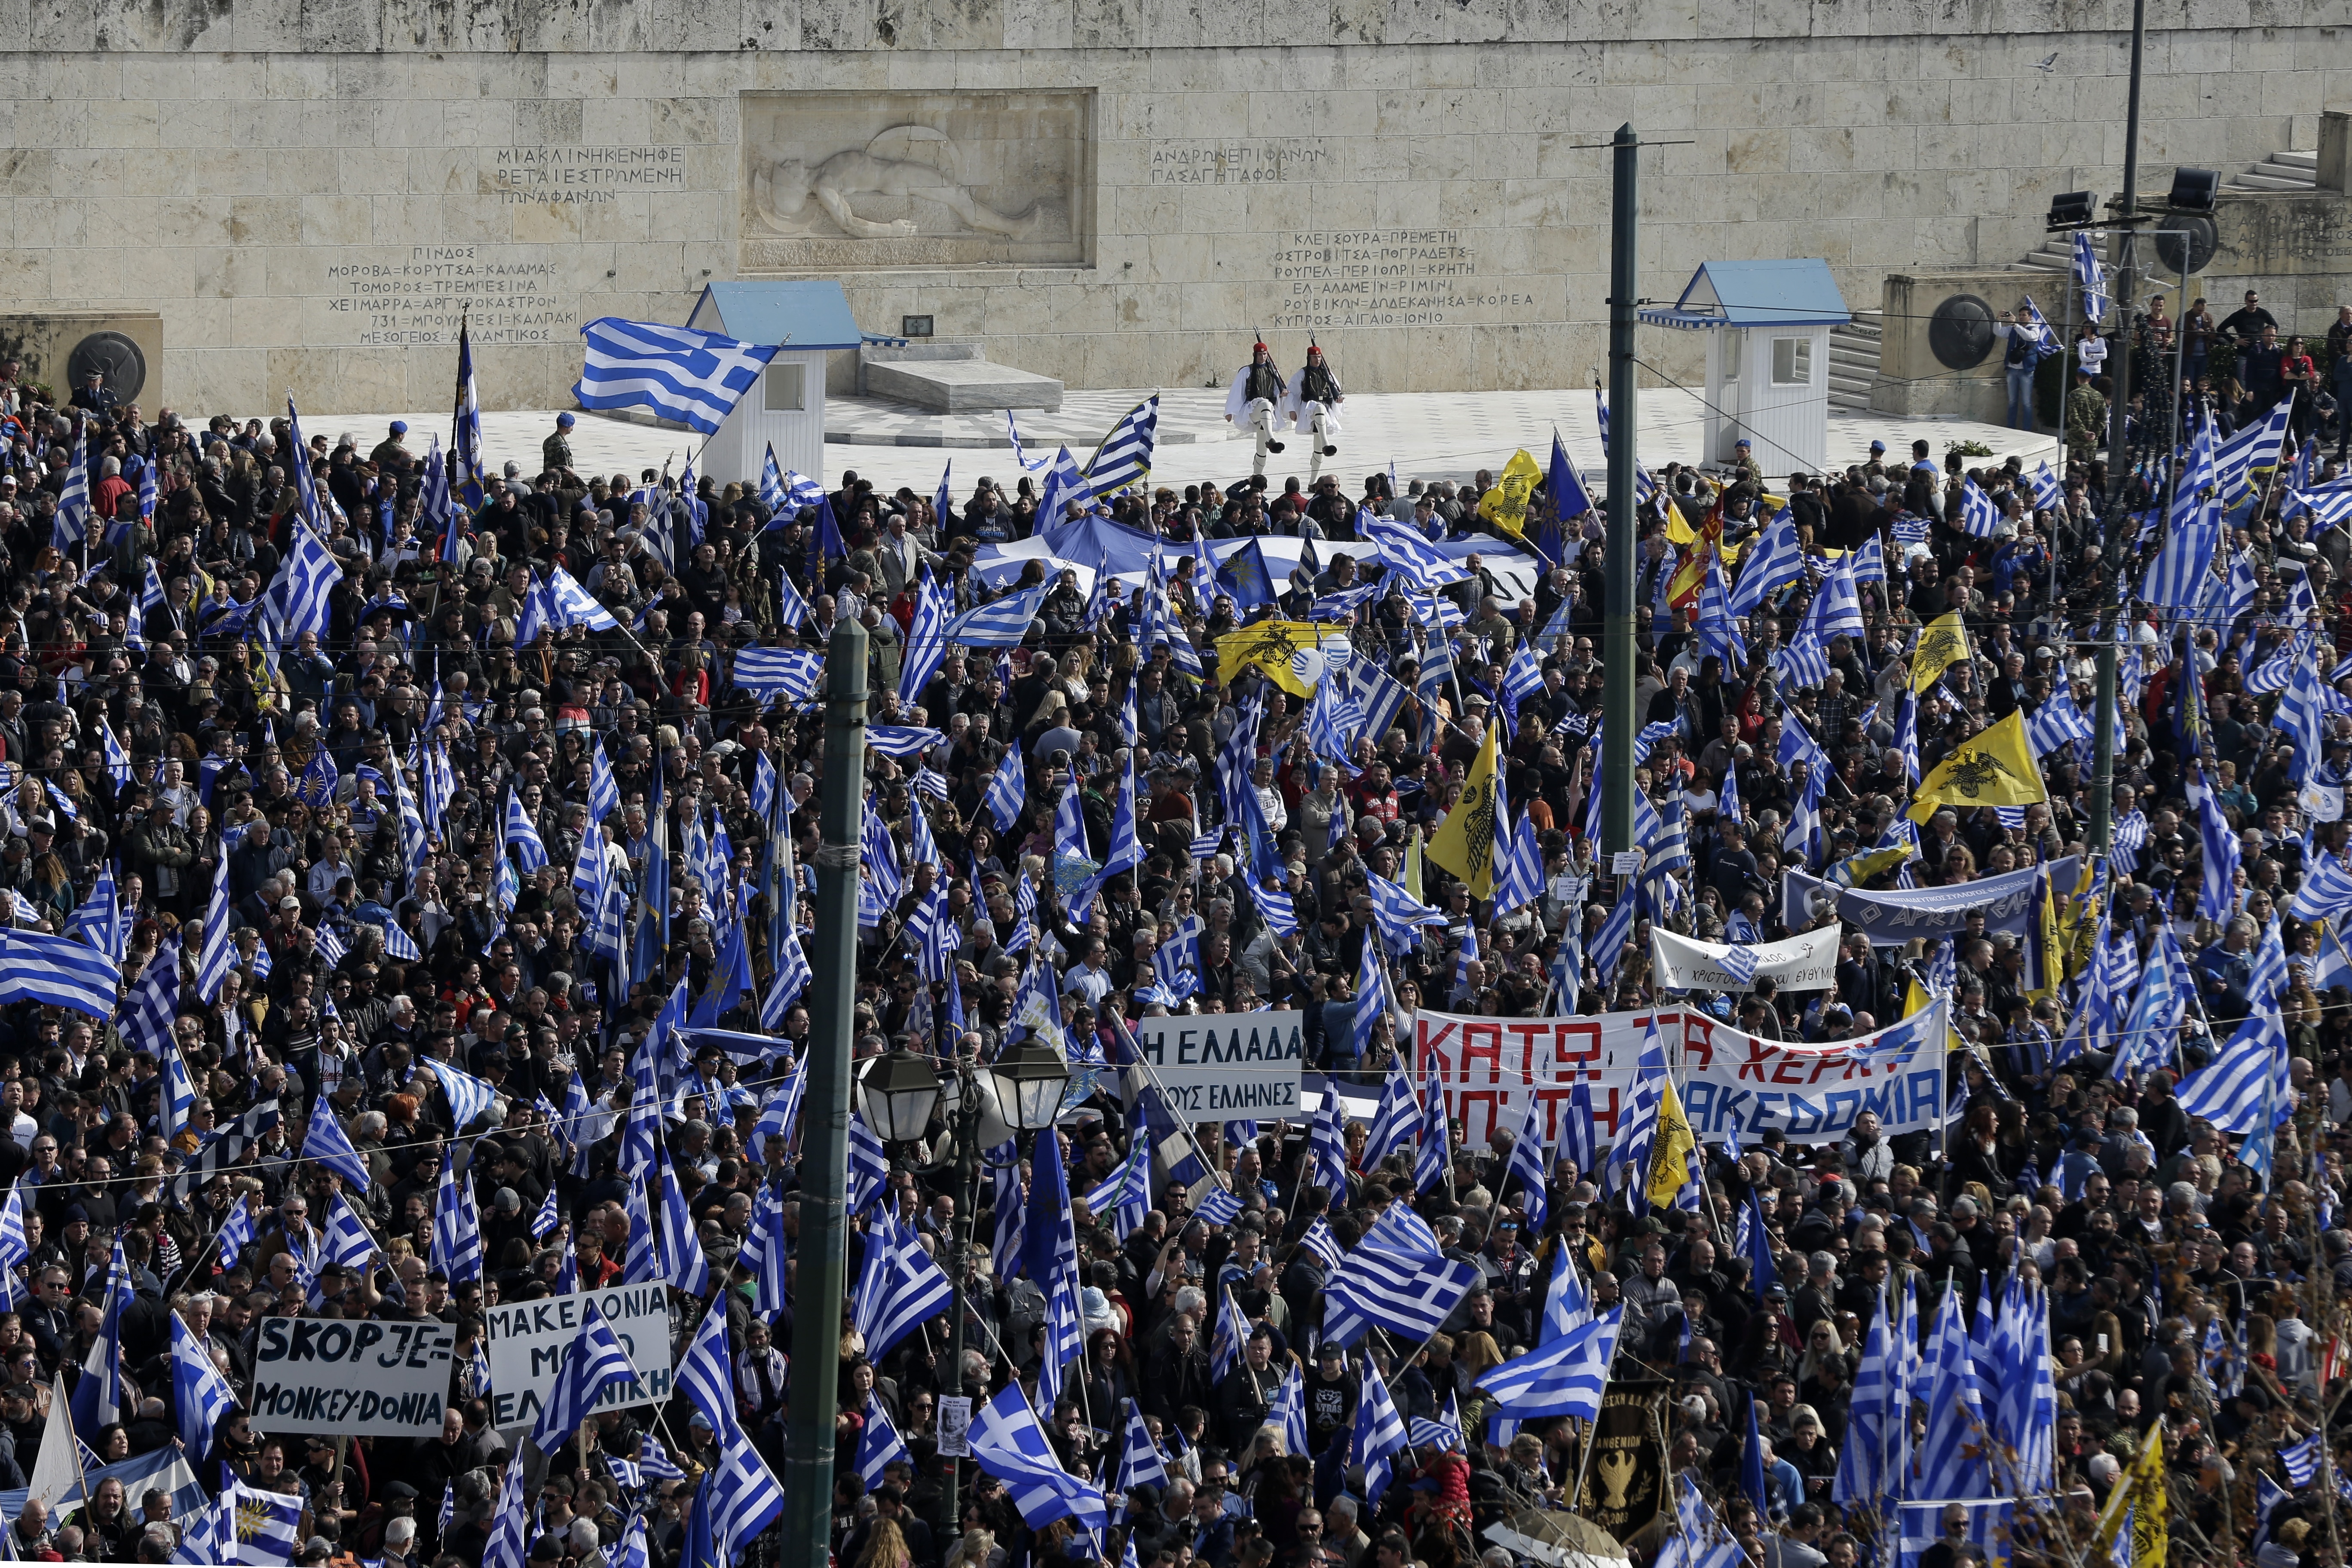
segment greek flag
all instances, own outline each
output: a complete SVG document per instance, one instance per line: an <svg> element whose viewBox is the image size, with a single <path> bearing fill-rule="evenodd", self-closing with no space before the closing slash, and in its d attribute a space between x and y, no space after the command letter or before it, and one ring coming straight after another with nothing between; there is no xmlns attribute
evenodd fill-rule
<svg viewBox="0 0 2352 1568"><path fill-rule="evenodd" d="M982 1469L1003 1481L1024 1522L1034 1530L1066 1517L1086 1529L1108 1528L1108 1510L1099 1490L1065 1471L1016 1381L975 1410L968 1436L973 1458Z"/></svg>
<svg viewBox="0 0 2352 1568"><path fill-rule="evenodd" d="M1475 1264L1448 1260L1441 1255L1406 1256L1377 1245L1370 1235L1325 1281L1324 1338L1347 1347L1374 1325L1417 1344L1439 1329L1461 1300L1483 1276Z"/></svg>
<svg viewBox="0 0 2352 1568"><path fill-rule="evenodd" d="M2315 660L2306 659L2297 662L2284 696L2273 711L2271 726L2288 735L2293 751L2289 774L2299 786L2308 781L2326 752L2329 725L2328 691L2321 683ZM2231 868L2236 868L2235 842L2231 839Z"/></svg>
<svg viewBox="0 0 2352 1568"><path fill-rule="evenodd" d="M2200 827L2202 842L2203 873L2199 909L2200 918L2225 921L2234 912L2238 895L2233 882L2242 860L2237 836L2224 816L2215 792L2209 787L2197 791Z"/></svg>
<svg viewBox="0 0 2352 1568"><path fill-rule="evenodd" d="M913 1458L879 1401L869 1391L863 1414L863 1428L856 1459L856 1470L870 1489L884 1484L888 1465L900 1462L913 1470Z"/></svg>
<svg viewBox="0 0 2352 1568"><path fill-rule="evenodd" d="M1370 1128L1362 1158L1367 1167L1383 1163L1394 1151L1412 1143L1420 1126L1421 1111L1405 1063L1405 1052L1400 1051L1391 1054L1379 1106Z"/></svg>
<svg viewBox="0 0 2352 1568"><path fill-rule="evenodd" d="M2233 502L2251 488L2251 475L2255 471L2275 468L2288 436L2293 399L2283 397L2262 422L2245 426L2223 442L2214 453L2215 488L2222 503Z"/></svg>
<svg viewBox="0 0 2352 1568"><path fill-rule="evenodd" d="M2074 237L2073 268L2074 280L2081 291L2086 321L2095 323L2104 319L2111 308L2104 268L2095 251L2091 235L2078 229Z"/></svg>
<svg viewBox="0 0 2352 1568"><path fill-rule="evenodd" d="M1086 479L1095 496L1108 495L1145 479L1150 471L1160 399L1156 393L1123 415L1106 436L1086 469ZM1046 516L1040 511L1041 524Z"/></svg>
<svg viewBox="0 0 2352 1568"><path fill-rule="evenodd" d="M480 1223L471 1181L458 1178L455 1158L445 1159L440 1175L430 1247L429 1266L441 1270L453 1287L480 1277L484 1264Z"/></svg>
<svg viewBox="0 0 2352 1568"><path fill-rule="evenodd" d="M928 567L924 569L918 587L916 609L905 640L905 652L898 690L901 704L912 705L944 663L947 650L946 631L951 607L950 592L933 580Z"/></svg>
<svg viewBox="0 0 2352 1568"><path fill-rule="evenodd" d="M1743 945L1733 944L1720 961L1718 965L1742 987L1748 985L1753 980L1758 965L1757 955L1752 949Z"/></svg>
<svg viewBox="0 0 2352 1568"><path fill-rule="evenodd" d="M2352 526L2352 486L2339 481L2315 489L2303 489L2290 492L2290 497L2309 517L2315 532L2332 527Z"/></svg>
<svg viewBox="0 0 2352 1568"><path fill-rule="evenodd" d="M2060 483L2051 473L2045 459L2029 479L2035 508L2043 510L2056 509L2063 504L2063 498Z"/></svg>
<svg viewBox="0 0 2352 1568"><path fill-rule="evenodd" d="M617 1384L634 1382L637 1373L625 1351L592 1300L585 1304L579 1331L566 1350L530 1438L543 1455L557 1453L592 1412L604 1391Z"/></svg>
<svg viewBox="0 0 2352 1568"><path fill-rule="evenodd" d="M2281 1016L2274 1005L2254 1011L2209 1065L2189 1075L2179 1085L2177 1097L2186 1117L2209 1121L2221 1132L2242 1136L2257 1131L2275 1081L2283 1088L2287 1066L2286 1045Z"/></svg>
<svg viewBox="0 0 2352 1568"><path fill-rule="evenodd" d="M1025 774L1018 736L1008 742L1007 749L992 776L983 802L1001 833L1009 831L1020 814L1025 796Z"/></svg>
<svg viewBox="0 0 2352 1568"><path fill-rule="evenodd" d="M784 1500L781 1487L742 1430L736 1414L726 1311L707 1312L675 1374L675 1383L709 1422L719 1458L712 1496L713 1530L722 1559L732 1559L740 1542L746 1542L782 1515Z"/></svg>
<svg viewBox="0 0 2352 1568"><path fill-rule="evenodd" d="M1407 949L1417 943L1421 928L1446 924L1446 915L1414 898L1401 884L1374 873L1367 873L1375 919L1381 939L1393 950Z"/></svg>
<svg viewBox="0 0 2352 1568"><path fill-rule="evenodd" d="M2058 751L2066 742L2093 740L2095 733L2094 721L2081 711L2069 690L2060 689L2053 693L2031 716L2025 728L2030 749L2038 756Z"/></svg>
<svg viewBox="0 0 2352 1568"><path fill-rule="evenodd" d="M1623 1321L1622 1304L1535 1351L1488 1370L1477 1383L1509 1415L1521 1418L1573 1415L1591 1421L1597 1414Z"/></svg>
<svg viewBox="0 0 2352 1568"><path fill-rule="evenodd" d="M1436 1418L1414 1417L1408 1422L1409 1444L1415 1448L1427 1447L1459 1451L1465 1447L1465 1437L1456 1394L1449 1389L1444 1408Z"/></svg>
<svg viewBox="0 0 2352 1568"><path fill-rule="evenodd" d="M797 707L817 700L824 672L824 655L812 650L772 647L747 647L735 651L730 682L763 701L780 695Z"/></svg>
<svg viewBox="0 0 2352 1568"><path fill-rule="evenodd" d="M1545 1110L1542 1097L1529 1092L1527 1114L1512 1148L1507 1176L1516 1176L1521 1184L1521 1205L1526 1220L1522 1234L1540 1235L1548 1214L1549 1163L1546 1158Z"/></svg>
<svg viewBox="0 0 2352 1568"><path fill-rule="evenodd" d="M1084 1351L1085 1329L1079 1293L1081 1283L1067 1181L1056 1139L1041 1139L1033 1155L1022 1243L1023 1268L1045 1294L1046 1318L1037 1386L1039 1401L1048 1409L1063 1385L1065 1368Z"/></svg>
<svg viewBox="0 0 2352 1568"><path fill-rule="evenodd" d="M903 762L920 756L941 745L946 738L940 731L922 726L868 725L865 742L868 748L894 760Z"/></svg>
<svg viewBox="0 0 2352 1568"><path fill-rule="evenodd" d="M766 448L758 490L761 502L774 519L782 520L796 514L797 509L770 442Z"/></svg>
<svg viewBox="0 0 2352 1568"><path fill-rule="evenodd" d="M444 1063L434 1061L428 1063L452 1107L454 1131L463 1132L491 1110L497 1094L488 1082Z"/></svg>
<svg viewBox="0 0 2352 1568"><path fill-rule="evenodd" d="M120 988L119 964L96 949L64 937L30 931L9 930L0 933L0 1001L30 1001L78 1010L103 1021L113 1018Z"/></svg>
<svg viewBox="0 0 2352 1568"><path fill-rule="evenodd" d="M1110 1228L1116 1239L1123 1242L1142 1224L1150 1210L1150 1165L1149 1140L1135 1139L1130 1153L1107 1182L1086 1196L1088 1210L1097 1223Z"/></svg>
<svg viewBox="0 0 2352 1568"><path fill-rule="evenodd" d="M1948 1289L1941 1295L1935 1321L1924 1352L1927 1364L1927 1406L1937 1417L1928 1423L1919 1459L1917 1486L1933 1498L1965 1498L1980 1496L1989 1483L1985 1452L1990 1447L1981 1394L1972 1349L1960 1312L1959 1290Z"/></svg>
<svg viewBox="0 0 2352 1568"><path fill-rule="evenodd" d="M1470 573L1465 564L1446 555L1412 527L1367 510L1359 513L1358 524L1365 542L1371 544L1381 561L1415 586L1426 590L1468 580Z"/></svg>
<svg viewBox="0 0 2352 1568"><path fill-rule="evenodd" d="M867 1237L868 1266L862 1275L852 1320L867 1345L866 1356L877 1362L908 1335L951 1307L952 1283L911 1233L902 1231L886 1219Z"/></svg>
<svg viewBox="0 0 2352 1568"><path fill-rule="evenodd" d="M582 408L604 409L642 406L706 435L713 433L757 380L780 345L759 345L691 329L606 317L587 322L581 330L586 344L583 376L572 391Z"/></svg>
<svg viewBox="0 0 2352 1568"><path fill-rule="evenodd" d="M1766 527L1742 560L1738 580L1729 595L1729 610L1733 616L1751 616L1772 590L1795 580L1804 572L1804 559L1799 543L1792 512L1784 506Z"/></svg>
<svg viewBox="0 0 2352 1568"><path fill-rule="evenodd" d="M235 1393L181 1316L172 1313L173 1404L176 1414L180 1439L191 1461L201 1462L209 1448L220 1420L237 1406Z"/></svg>
<svg viewBox="0 0 2352 1568"><path fill-rule="evenodd" d="M1971 478L1964 479L1960 528L1974 538L1988 539L1993 537L2001 517L2000 507Z"/></svg>
<svg viewBox="0 0 2352 1568"><path fill-rule="evenodd" d="M123 960L129 927L120 902L111 861L101 865L89 898L69 915L67 921L67 934L85 934L91 945L119 965Z"/></svg>
<svg viewBox="0 0 2352 1568"><path fill-rule="evenodd" d="M1212 1346L1212 1380L1219 1384L1242 1363L1244 1349L1250 1332L1250 1324L1241 1314L1229 1289L1220 1289L1218 1317Z"/></svg>
<svg viewBox="0 0 2352 1568"><path fill-rule="evenodd" d="M2323 1451L2323 1436L2315 1432L2301 1442L2279 1447L2276 1452L2290 1483L2296 1488L2307 1487L2316 1476Z"/></svg>
<svg viewBox="0 0 2352 1568"><path fill-rule="evenodd" d="M2352 872L2339 858L2330 854L2320 854L2309 860L2304 881L2294 895L2289 910L2299 921L2331 921L2352 909Z"/></svg>
<svg viewBox="0 0 2352 1568"><path fill-rule="evenodd" d="M1041 584L964 613L950 623L945 632L947 641L957 646L1013 648L1022 645L1050 589L1051 584Z"/></svg>
<svg viewBox="0 0 2352 1568"><path fill-rule="evenodd" d="M364 1194L373 1184L365 1161L359 1155L323 1094L314 1106L302 1152L303 1159L319 1161Z"/></svg>
<svg viewBox="0 0 2352 1568"><path fill-rule="evenodd" d="M552 566L541 588L548 605L547 616L550 625L559 628L583 625L599 630L618 630L618 620L561 565Z"/></svg>
<svg viewBox="0 0 2352 1568"><path fill-rule="evenodd" d="M330 628L329 597L344 574L318 534L308 526L293 529L293 544L264 600L264 636L280 643L290 642L304 630L314 632L323 638Z"/></svg>
<svg viewBox="0 0 2352 1568"><path fill-rule="evenodd" d="M1364 1468L1366 1506L1375 1507L1392 1476L1391 1457L1407 1447L1408 1436L1405 1425L1394 1405L1386 1384L1368 1357L1364 1363L1353 1435L1353 1458Z"/></svg>

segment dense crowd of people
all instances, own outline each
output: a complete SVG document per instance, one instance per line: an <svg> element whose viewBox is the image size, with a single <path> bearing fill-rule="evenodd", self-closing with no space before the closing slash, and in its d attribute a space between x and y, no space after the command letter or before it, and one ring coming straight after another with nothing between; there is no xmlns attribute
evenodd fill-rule
<svg viewBox="0 0 2352 1568"><path fill-rule="evenodd" d="M2352 1235L2336 1228L2352 1120L2351 700L2327 681L2321 765L2297 765L2280 656L2332 679L2352 647L2338 463L2299 447L2304 429L2227 494L2224 542L2189 598L2149 603L2144 575L2177 531L2160 461L2124 487L2158 521L2110 525L2107 473L2091 447L2032 472L1878 447L1834 472L1665 465L1643 486L1631 714L1603 704L1610 560L1558 469L1523 526L1492 479L1149 486L1037 517L1037 478L982 481L959 504L853 474L778 505L755 477L580 471L567 415L541 465L457 485L401 424L379 439L124 405L101 381L68 396L0 366L0 875L23 931L74 932L121 963L121 1009L106 1016L25 1000L0 1011L0 1490L28 1486L94 1348L119 1344L120 1416L79 1433L86 1464L189 1447L172 1353L181 1329L239 1402L185 1456L207 1494L236 1485L299 1499L299 1561L488 1561L511 1549L497 1521L509 1466L529 1465L528 1560L620 1568L687 1553L691 1499L723 1455L684 1394L601 1411L545 1456L492 1422L485 1309L648 1277L670 1286L675 1355L722 1311L741 1437L781 1470L795 1377L837 1383L834 1542L845 1568L1500 1568L1529 1551L1488 1527L1573 1505L1584 1479L1583 1425L1507 1415L1485 1376L1542 1343L1563 1267L1594 1311L1622 1311L1617 1368L1661 1380L1663 1465L1759 1568L2079 1556L2095 1520L2159 1426L2174 1552L2195 1563L2339 1563L2340 1297ZM1751 1036L1829 1045L1913 1010L1914 988L1948 998L1951 1124L1886 1136L1867 1113L1828 1140L1762 1128L1701 1155L1687 1207L1651 1209L1564 1139L1525 1177L1509 1129L1366 1157L1351 1118L1343 1182L1315 1157L1311 1118L1223 1123L1165 1146L1127 1073L1138 1022L1162 1014L1296 1009L1310 1098L1379 1096L1423 1012L1528 1017L1704 1009ZM941 1400L1035 1391L1049 1303L1006 1242L1035 1153L967 1189L937 1122L855 1217L848 1279L898 1237L951 1267L965 1236L963 1365L945 1314L872 1357L854 1330L835 1365L792 1364L792 1303L761 1273L798 1246L801 1181L787 1110L808 1044L819 789L862 769L867 818L852 1055L988 1059L1032 1033L1080 1068L1056 1139L1083 1296L1083 1350L1040 1413L1055 1459L1108 1485L1139 1420L1163 1478L1119 1498L1109 1532L1025 1521L1019 1499L970 1459L941 1458ZM1837 1481L1865 1344L1906 1290L1970 1322L2017 1282L2043 1290L2057 1396L2053 1486L2014 1545L1958 1508L1909 1542ZM272 1316L444 1320L458 1351L442 1430L429 1438L288 1436L256 1425L257 1323ZM1790 872L1899 896L2071 858L2080 878L2049 889L2057 941L1979 916L1943 941L1886 946L1850 921L1832 984L1670 993L1652 963L1651 924L1736 952L1838 916L1783 892ZM2084 723L2035 745L2042 800L1906 815L1921 780L2011 714L2094 713L2102 614L2120 600L2114 847L2103 861ZM1421 1346L1324 1338L1326 1275L1393 1210L1477 1281ZM21 1504L5 1544L20 1560L171 1561L184 1521L167 1489L100 1483L85 1505ZM866 630L871 721L893 738L858 760L823 755L819 698L735 679L772 650L824 652L838 626ZM1429 855L1489 744L1538 863L1507 898ZM1318 623L1401 690L1391 707L1319 709L1293 668L1232 658L1246 626ZM1647 878L1598 855L1598 764L1610 726L1641 731L1638 787L1688 854ZM2287 1076L2274 1132L2213 1127L2175 1090L2273 1017ZM684 1228L640 1257L630 1106L656 1100ZM998 546L1071 530L1145 542L1143 581L1059 564L999 569ZM1351 1443L1369 1375L1413 1426L1392 1480L1374 1487ZM1034 616L1003 640L940 647L927 598L947 617L1032 592ZM2143 975L2194 976L2160 1038L2126 1042ZM1302 564L1270 584L1231 570L1230 545L1304 540ZM1402 942L1383 935L1375 884L1405 884L1428 922ZM319 543L337 573L305 606L276 593ZM1092 1204L1131 1165L1149 1171L1148 1203ZM1923 628L1956 624L1958 653L1923 673ZM370 1180L312 1155L331 1119ZM2342 878L2344 906L2298 913L2297 892ZM324 1233L346 1211L371 1245L361 1262ZM1272 1418L1295 1376L1307 1443ZM557 573L593 605L547 612Z"/></svg>

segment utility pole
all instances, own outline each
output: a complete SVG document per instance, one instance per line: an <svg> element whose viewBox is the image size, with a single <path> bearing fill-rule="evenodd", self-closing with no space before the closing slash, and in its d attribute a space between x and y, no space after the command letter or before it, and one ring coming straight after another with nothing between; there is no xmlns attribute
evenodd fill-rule
<svg viewBox="0 0 2352 1568"><path fill-rule="evenodd" d="M866 718L867 636L862 626L845 619L833 632L827 653L826 726L811 1003L811 1035L806 1052L809 1083L803 1107L800 1243L797 1252L793 1361L805 1374L793 1379L785 1445L783 1560L789 1568L828 1568L837 1397L837 1366L845 1279L845 1191L852 1028L856 980L856 899L863 812L863 760Z"/></svg>
<svg viewBox="0 0 2352 1568"><path fill-rule="evenodd" d="M1637 406L1635 388L1634 336L1637 305L1638 137L1630 123L1620 126L1613 140L1612 221L1610 311L1610 410L1604 622L1604 698L1602 840L1606 853L1633 850L1634 742L1638 724L1634 710L1635 524Z"/></svg>
<svg viewBox="0 0 2352 1568"><path fill-rule="evenodd" d="M2126 136L2122 190L2117 206L2118 249L2114 270L2114 294L2120 348L2109 359L2116 367L2108 460L2108 494L2104 510L2103 559L2110 577L2099 619L2093 779L2089 809L2088 849L2102 863L2110 847L2118 677L2117 625L2127 593L2120 542L2135 537L2124 511L2129 484L2127 420L2130 398L2132 307L2136 264L2137 151L2141 112L2146 0L2134 0Z"/></svg>

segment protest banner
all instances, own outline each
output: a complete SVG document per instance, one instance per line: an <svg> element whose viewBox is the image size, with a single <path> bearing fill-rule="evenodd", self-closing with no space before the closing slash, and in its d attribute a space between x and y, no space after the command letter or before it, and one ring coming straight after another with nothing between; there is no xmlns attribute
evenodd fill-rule
<svg viewBox="0 0 2352 1568"><path fill-rule="evenodd" d="M2035 868L1941 887L1870 890L1844 888L1791 868L1783 874L1782 921L1792 929L1803 928L1833 910L1842 921L1863 931L1874 946L1899 946L1915 938L1932 940L1964 931L1971 915L1983 914L1986 932L2024 933L2035 902ZM2048 864L2053 886L2070 890L2079 879L2079 858L2068 857Z"/></svg>
<svg viewBox="0 0 2352 1568"><path fill-rule="evenodd" d="M262 1319L256 1340L250 1410L254 1426L264 1432L406 1437L421 1437L438 1433L451 1375L456 1333L455 1326L432 1320L406 1322L269 1317Z"/></svg>
<svg viewBox="0 0 2352 1568"><path fill-rule="evenodd" d="M1943 1122L1947 1002L1939 997L1920 1012L1874 1034L1829 1045L1786 1044L1748 1036L1696 1009L1677 1014L1682 1102L1694 1131L1702 1142L1720 1143L1735 1131L1743 1142L1775 1128L1795 1143L1818 1143L1842 1141L1863 1110L1875 1112L1885 1135L1937 1130Z"/></svg>
<svg viewBox="0 0 2352 1568"><path fill-rule="evenodd" d="M1753 990L1757 980L1769 978L1782 992L1811 992L1834 988L1842 931L1833 925L1774 942L1755 944L1745 949L1755 960L1754 973L1744 980L1724 967L1724 960L1733 951L1728 945L1688 939L1654 926L1652 931L1658 984L1676 991L1743 992Z"/></svg>
<svg viewBox="0 0 2352 1568"><path fill-rule="evenodd" d="M1619 1110L1633 1083L1651 1016L1648 1012L1579 1016L1528 1018L1454 1015L1423 1009L1414 1016L1412 1074L1417 1090L1434 1056L1450 1116L1462 1121L1465 1144L1483 1148L1497 1125L1515 1135L1522 1125L1529 1094L1544 1104L1547 1137L1557 1143L1559 1114L1580 1078L1589 1086L1597 1141L1613 1140ZM1658 1014L1660 1031L1666 1037L1674 1013Z"/></svg>
<svg viewBox="0 0 2352 1568"><path fill-rule="evenodd" d="M1298 1010L1267 1010L1244 1013L1145 1017L1133 1021L1132 1031L1139 1052L1151 1071L1142 1080L1163 1089L1171 1111L1179 1122L1298 1118L1304 1016Z"/></svg>
<svg viewBox="0 0 2352 1568"><path fill-rule="evenodd" d="M650 1282L488 1307L485 1310L485 1343L490 1371L492 1425L501 1429L535 1423L583 1321L584 1305L592 1300L638 1373L635 1380L606 1389L592 1407L593 1412L666 1401L672 1395L671 1320L663 1285Z"/></svg>

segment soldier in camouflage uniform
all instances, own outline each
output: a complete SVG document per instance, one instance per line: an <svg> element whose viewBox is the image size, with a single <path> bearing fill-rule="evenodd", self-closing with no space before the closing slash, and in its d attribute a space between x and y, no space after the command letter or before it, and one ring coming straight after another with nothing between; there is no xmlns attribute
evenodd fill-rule
<svg viewBox="0 0 2352 1568"><path fill-rule="evenodd" d="M2108 401L2091 384L2089 370L2077 366L2075 384L2067 396L2064 410L2064 440L2071 458L2080 462L2090 462L2106 434Z"/></svg>
<svg viewBox="0 0 2352 1568"><path fill-rule="evenodd" d="M543 471L571 472L573 465L573 458L567 436L575 424L575 416L567 411L558 416L556 431L546 437L542 443Z"/></svg>

